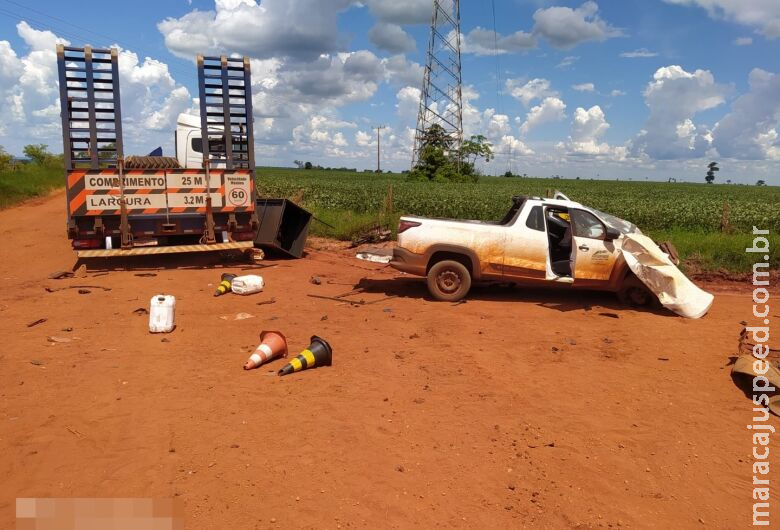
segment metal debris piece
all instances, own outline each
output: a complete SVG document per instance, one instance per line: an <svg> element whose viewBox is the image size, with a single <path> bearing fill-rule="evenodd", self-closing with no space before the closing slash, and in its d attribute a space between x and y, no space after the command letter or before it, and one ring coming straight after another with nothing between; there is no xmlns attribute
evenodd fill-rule
<svg viewBox="0 0 780 530"><path fill-rule="evenodd" d="M276 303L276 299L277 298L273 297L269 300L263 301L257 303L258 306L267 305Z"/></svg>
<svg viewBox="0 0 780 530"><path fill-rule="evenodd" d="M47 321L47 319L46 318L42 318L27 324L28 329L43 323Z"/></svg>

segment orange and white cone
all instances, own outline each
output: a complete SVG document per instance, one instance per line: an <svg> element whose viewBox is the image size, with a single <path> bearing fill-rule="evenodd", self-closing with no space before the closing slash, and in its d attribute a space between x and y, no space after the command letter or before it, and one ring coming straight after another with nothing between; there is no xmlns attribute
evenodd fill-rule
<svg viewBox="0 0 780 530"><path fill-rule="evenodd" d="M264 363L274 358L282 356L285 357L288 355L288 349L286 339L283 334L277 331L263 331L260 336L261 343L253 354L249 358L244 366L244 370L250 370L258 367Z"/></svg>

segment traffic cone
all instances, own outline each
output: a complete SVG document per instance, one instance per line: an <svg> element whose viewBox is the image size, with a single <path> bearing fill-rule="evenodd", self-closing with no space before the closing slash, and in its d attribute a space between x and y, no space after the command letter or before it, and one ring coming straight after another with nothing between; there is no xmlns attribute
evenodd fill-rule
<svg viewBox="0 0 780 530"><path fill-rule="evenodd" d="M261 343L253 354L249 358L244 366L245 370L253 369L274 358L281 356L286 357L288 354L288 349L286 339L283 334L277 331L263 331L260 335Z"/></svg>
<svg viewBox="0 0 780 530"><path fill-rule="evenodd" d="M232 282L236 276L235 274L223 273L221 277L221 282L218 287L214 294L215 298L216 297L226 294L227 292L231 292L231 288Z"/></svg>
<svg viewBox="0 0 780 530"><path fill-rule="evenodd" d="M332 363L332 349L326 341L316 336L312 336L310 345L281 369L279 370L278 375L283 376L299 371L317 366L330 366Z"/></svg>

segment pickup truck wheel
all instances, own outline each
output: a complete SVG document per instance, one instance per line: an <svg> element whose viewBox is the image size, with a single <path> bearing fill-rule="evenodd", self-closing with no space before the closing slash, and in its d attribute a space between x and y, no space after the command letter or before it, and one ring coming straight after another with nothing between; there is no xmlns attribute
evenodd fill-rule
<svg viewBox="0 0 780 530"><path fill-rule="evenodd" d="M634 275L630 273L624 280L617 294L620 301L627 306L638 307L656 307L660 305L657 296L653 293Z"/></svg>
<svg viewBox="0 0 780 530"><path fill-rule="evenodd" d="M427 285L432 296L437 300L454 302L463 299L467 294L471 286L471 276L467 268L462 264L456 261L446 260L435 263L430 269L427 276Z"/></svg>

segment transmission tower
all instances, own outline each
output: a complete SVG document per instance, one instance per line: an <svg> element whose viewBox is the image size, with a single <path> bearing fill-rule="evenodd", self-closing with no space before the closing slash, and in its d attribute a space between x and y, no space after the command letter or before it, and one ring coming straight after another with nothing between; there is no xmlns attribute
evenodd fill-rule
<svg viewBox="0 0 780 530"><path fill-rule="evenodd" d="M452 150L459 153L463 139L463 116L462 93L460 16L459 0L434 0L429 43L416 129L412 168L416 165L419 158L426 132L432 125L436 124L442 127L446 135L452 138Z"/></svg>

